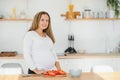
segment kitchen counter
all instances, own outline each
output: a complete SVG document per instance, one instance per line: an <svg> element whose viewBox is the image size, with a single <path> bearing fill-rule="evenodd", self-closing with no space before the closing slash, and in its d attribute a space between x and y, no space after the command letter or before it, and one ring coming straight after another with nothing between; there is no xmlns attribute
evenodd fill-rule
<svg viewBox="0 0 120 80"><path fill-rule="evenodd" d="M67 56L62 55L58 55L58 58L61 59L71 59L84 58L120 58L120 54L102 54L104 53L100 54L101 53L94 54L96 53L92 54L87 54L83 53L85 54L80 53L82 54L78 53L76 54L67 54ZM18 55L11 57L0 57L0 59L23 59L23 55L22 54L18 54Z"/></svg>
<svg viewBox="0 0 120 80"><path fill-rule="evenodd" d="M23 55L21 54L17 54L16 56L4 57L0 57L0 59L23 59Z"/></svg>
<svg viewBox="0 0 120 80"><path fill-rule="evenodd" d="M87 54L88 53L79 53L75 54L68 54L65 56L62 55L61 57L59 54L58 58L59 56L59 59L71 59L84 58L120 58L120 54L112 54L98 53L93 53L95 54L91 53Z"/></svg>
<svg viewBox="0 0 120 80"><path fill-rule="evenodd" d="M120 80L120 72L116 72L102 73L96 73L88 72L85 72L81 73L81 74L79 78L73 78L69 75L71 74L67 74L67 76L66 77L54 76L56 77L42 76L34 76L36 75L32 76L34 75L28 77L24 77L21 75L0 75L0 80Z"/></svg>

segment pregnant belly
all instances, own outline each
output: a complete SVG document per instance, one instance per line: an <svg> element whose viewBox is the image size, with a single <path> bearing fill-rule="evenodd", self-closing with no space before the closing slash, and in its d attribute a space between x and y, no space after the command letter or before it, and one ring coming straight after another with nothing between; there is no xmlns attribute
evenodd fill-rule
<svg viewBox="0 0 120 80"><path fill-rule="evenodd" d="M45 54L33 56L35 57L33 58L35 63L38 68L47 69L54 67L55 61L55 60L54 56L50 53L46 54L48 55Z"/></svg>

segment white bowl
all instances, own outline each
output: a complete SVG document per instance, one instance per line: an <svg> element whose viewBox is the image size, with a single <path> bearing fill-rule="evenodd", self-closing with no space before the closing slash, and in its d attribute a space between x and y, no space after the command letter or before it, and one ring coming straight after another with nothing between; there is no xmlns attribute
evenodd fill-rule
<svg viewBox="0 0 120 80"><path fill-rule="evenodd" d="M69 72L72 77L80 77L80 75L82 71L81 69L70 69Z"/></svg>

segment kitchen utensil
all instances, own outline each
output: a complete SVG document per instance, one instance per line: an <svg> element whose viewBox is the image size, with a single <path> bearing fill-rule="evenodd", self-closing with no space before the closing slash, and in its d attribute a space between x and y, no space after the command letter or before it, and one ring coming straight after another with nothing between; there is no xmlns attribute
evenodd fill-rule
<svg viewBox="0 0 120 80"><path fill-rule="evenodd" d="M17 54L17 52L15 51L3 51L0 53L0 57L5 57L16 56Z"/></svg>

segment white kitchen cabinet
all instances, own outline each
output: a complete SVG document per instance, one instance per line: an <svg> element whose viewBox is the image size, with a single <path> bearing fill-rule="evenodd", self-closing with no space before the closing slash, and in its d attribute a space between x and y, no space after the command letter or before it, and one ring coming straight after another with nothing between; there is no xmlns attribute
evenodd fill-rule
<svg viewBox="0 0 120 80"><path fill-rule="evenodd" d="M64 71L69 72L69 69L76 68L81 68L79 69L83 68L82 69L85 67L82 59L60 59L60 64L62 68Z"/></svg>
<svg viewBox="0 0 120 80"><path fill-rule="evenodd" d="M119 66L120 68L120 59L118 58L87 58L89 59L85 58L80 58L82 59L60 59L60 63L63 70L66 70L64 71L69 72L69 69L73 68L77 69L75 68L79 68L82 69L83 72L90 72L91 71L91 67L94 65L108 65L112 67L115 72L119 72L120 70Z"/></svg>
<svg viewBox="0 0 120 80"><path fill-rule="evenodd" d="M66 59L68 58L65 59L59 58L59 61L61 66L64 71L69 72L69 69L75 68L76 69L77 68L82 69L83 72L90 72L91 71L91 67L94 65L102 65L100 64L104 65L108 65L112 67L115 72L119 72L120 70L119 66L120 68L120 58L119 57L115 58L94 58L96 57L92 58L88 58L86 57L84 58L70 58ZM28 67L24 59L23 58L17 59L18 58L13 59L15 58L11 59L13 58L9 59L7 59L3 58L5 59L0 59L0 66L5 63L17 63L21 64L21 65L23 69L25 74L27 74Z"/></svg>
<svg viewBox="0 0 120 80"><path fill-rule="evenodd" d="M19 63L22 67L23 70L26 75L28 68L24 60L25 59L1 59L0 62L1 60L0 64L0 68L2 64L7 63Z"/></svg>

